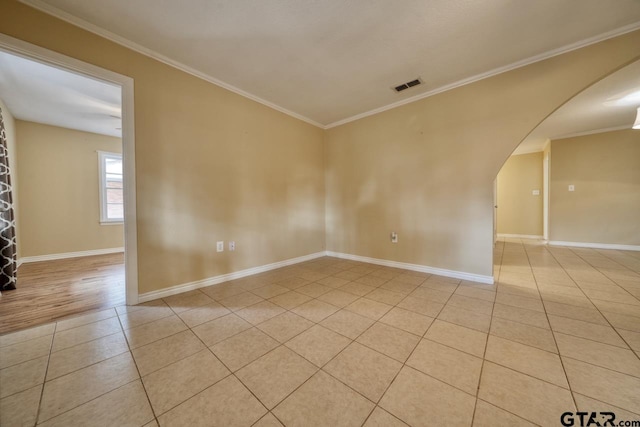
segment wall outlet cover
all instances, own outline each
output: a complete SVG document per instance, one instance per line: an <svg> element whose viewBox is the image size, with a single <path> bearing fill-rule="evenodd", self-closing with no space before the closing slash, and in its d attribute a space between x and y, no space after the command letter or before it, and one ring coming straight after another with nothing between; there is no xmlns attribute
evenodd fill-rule
<svg viewBox="0 0 640 427"><path fill-rule="evenodd" d="M216 248L217 252L221 252L224 251L224 241L218 241L216 245Z"/></svg>

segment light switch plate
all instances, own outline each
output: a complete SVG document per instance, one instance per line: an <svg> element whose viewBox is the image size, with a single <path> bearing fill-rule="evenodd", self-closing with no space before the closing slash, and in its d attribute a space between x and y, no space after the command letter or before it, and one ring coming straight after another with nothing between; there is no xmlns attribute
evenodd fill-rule
<svg viewBox="0 0 640 427"><path fill-rule="evenodd" d="M221 252L224 251L224 241L218 241L217 244L216 249L217 247L217 252Z"/></svg>
<svg viewBox="0 0 640 427"><path fill-rule="evenodd" d="M568 191L572 192L575 191L575 186L573 185L569 185L568 187Z"/></svg>

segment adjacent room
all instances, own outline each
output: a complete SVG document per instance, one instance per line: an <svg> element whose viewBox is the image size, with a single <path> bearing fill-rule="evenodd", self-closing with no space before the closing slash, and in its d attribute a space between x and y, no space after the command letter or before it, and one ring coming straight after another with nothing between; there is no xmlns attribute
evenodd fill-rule
<svg viewBox="0 0 640 427"><path fill-rule="evenodd" d="M640 195L637 185L640 180L638 133L628 125L637 118L637 105L640 98L640 62L634 62L601 80L573 98L544 120L516 149L505 163L497 177L497 237L535 239L547 241L552 245L606 249L635 250L640 243Z"/></svg>
<svg viewBox="0 0 640 427"><path fill-rule="evenodd" d="M2 258L0 308L0 425L163 426L566 426L640 423L640 4L635 0L447 1L367 2L251 1L0 0L0 54L67 75L37 84L0 60L2 127L0 189ZM55 112L72 122L45 120ZM41 103L26 97L39 92Z"/></svg>
<svg viewBox="0 0 640 427"><path fill-rule="evenodd" d="M18 269L14 291L3 293L0 333L18 329L94 309L114 307L125 303L123 245L123 192L120 88L81 75L8 53L0 52L0 94L8 144L15 225L15 253Z"/></svg>

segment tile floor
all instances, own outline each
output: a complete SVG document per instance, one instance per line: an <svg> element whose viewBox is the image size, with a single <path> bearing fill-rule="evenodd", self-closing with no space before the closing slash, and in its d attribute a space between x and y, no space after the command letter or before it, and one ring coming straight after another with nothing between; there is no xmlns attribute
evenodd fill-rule
<svg viewBox="0 0 640 427"><path fill-rule="evenodd" d="M4 427L29 425L190 426L501 426L560 425L560 415L566 411L614 411L618 420L640 420L640 253L583 249L556 248L510 239L496 246L496 285L487 285L333 258L325 258L135 306L100 311L0 337L0 424Z"/></svg>

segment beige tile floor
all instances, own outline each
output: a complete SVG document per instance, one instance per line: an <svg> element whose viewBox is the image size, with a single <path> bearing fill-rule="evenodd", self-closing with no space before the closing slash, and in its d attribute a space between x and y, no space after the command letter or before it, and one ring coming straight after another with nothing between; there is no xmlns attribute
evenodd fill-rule
<svg viewBox="0 0 640 427"><path fill-rule="evenodd" d="M135 306L105 310L0 337L0 424L4 427L29 425L204 426L497 426L560 425L560 415L566 411L614 411L619 420L640 420L640 253L551 247L511 239L496 246L496 285L486 285L332 258L325 258Z"/></svg>

